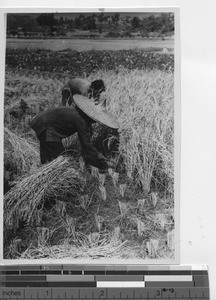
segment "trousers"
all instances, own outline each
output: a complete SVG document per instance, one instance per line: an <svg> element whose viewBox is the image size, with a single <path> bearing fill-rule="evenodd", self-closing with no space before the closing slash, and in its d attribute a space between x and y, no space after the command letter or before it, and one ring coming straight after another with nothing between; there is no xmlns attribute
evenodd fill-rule
<svg viewBox="0 0 216 300"><path fill-rule="evenodd" d="M53 160L59 156L59 155L65 151L61 139L54 141L47 141L47 131L45 130L39 135L40 147L40 156L41 164L44 164Z"/></svg>

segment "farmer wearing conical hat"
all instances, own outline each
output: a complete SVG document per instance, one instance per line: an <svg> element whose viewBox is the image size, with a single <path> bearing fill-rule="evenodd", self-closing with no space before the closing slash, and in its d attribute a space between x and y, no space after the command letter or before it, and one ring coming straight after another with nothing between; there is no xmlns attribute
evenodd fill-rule
<svg viewBox="0 0 216 300"><path fill-rule="evenodd" d="M80 95L74 95L75 106L66 107L62 106L45 110L34 118L31 123L31 127L35 131L40 142L40 151L41 163L43 164L53 160L64 152L65 150L62 143L62 139L70 136L77 132L81 145L81 154L85 162L100 169L106 170L111 165L107 160L93 145L91 141L91 134L90 136L92 122L98 122L111 128L118 129L119 125L115 117L109 113L101 103L95 104L94 99L89 99Z"/></svg>
<svg viewBox="0 0 216 300"><path fill-rule="evenodd" d="M100 79L90 82L86 79L79 78L75 78L71 80L62 88L62 105L65 106L68 104L70 106L74 103L73 96L76 94L82 95L88 98L93 98L97 104L99 102L101 93L105 91L106 89L103 80Z"/></svg>

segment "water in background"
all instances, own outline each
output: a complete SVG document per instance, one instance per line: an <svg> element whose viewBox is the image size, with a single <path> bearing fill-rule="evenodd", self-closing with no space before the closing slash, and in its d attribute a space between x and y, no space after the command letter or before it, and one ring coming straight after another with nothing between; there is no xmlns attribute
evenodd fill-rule
<svg viewBox="0 0 216 300"><path fill-rule="evenodd" d="M138 40L130 39L132 40L126 39L121 39L123 40L118 39L112 40L108 39L104 40L96 39L18 39L8 38L6 42L6 48L25 49L43 49L50 50L59 51L67 49L70 49L78 51L101 50L118 50L125 49L123 50L134 49L143 49L150 50L153 48L162 49L166 48L172 52L174 48L174 39L168 39L164 40L160 39L146 39Z"/></svg>

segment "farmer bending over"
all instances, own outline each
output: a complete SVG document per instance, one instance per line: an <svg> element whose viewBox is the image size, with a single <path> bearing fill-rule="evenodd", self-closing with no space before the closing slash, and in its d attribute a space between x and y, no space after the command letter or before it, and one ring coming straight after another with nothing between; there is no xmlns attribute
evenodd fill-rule
<svg viewBox="0 0 216 300"><path fill-rule="evenodd" d="M106 90L103 80L96 80L90 83L87 79L76 78L71 80L63 87L62 92L62 105L65 107L67 103L70 107L73 102L73 96L76 94L82 95L88 98L93 98L97 104L100 100L100 94Z"/></svg>
<svg viewBox="0 0 216 300"><path fill-rule="evenodd" d="M74 98L75 106L67 107L58 107L45 110L34 118L31 123L31 127L35 131L40 143L40 156L42 164L52 161L64 152L65 150L62 143L62 139L68 137L77 132L81 145L81 154L86 164L91 165L103 170L107 170L109 167L113 167L112 163L107 161L106 159L93 145L90 138L91 127L92 123L97 122L101 123L111 128L118 129L118 123L115 117L106 111L104 107L99 104L95 104L93 99L89 99L79 95L75 95Z"/></svg>

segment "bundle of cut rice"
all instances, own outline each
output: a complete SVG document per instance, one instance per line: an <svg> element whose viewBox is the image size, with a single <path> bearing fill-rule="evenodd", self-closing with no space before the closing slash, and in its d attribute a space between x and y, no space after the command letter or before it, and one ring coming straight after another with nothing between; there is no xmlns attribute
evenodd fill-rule
<svg viewBox="0 0 216 300"><path fill-rule="evenodd" d="M11 132L8 128L4 128L4 165L5 171L9 171L14 173L17 175L22 175L27 172L34 166L35 166L39 165L40 161L39 156L39 152L36 145L33 142L25 140L25 139L20 137L15 133Z"/></svg>
<svg viewBox="0 0 216 300"><path fill-rule="evenodd" d="M9 192L4 196L4 217L5 229L10 229L11 227L14 229L18 228L19 221L24 221L28 224L37 224L39 213L43 208L44 201L49 200L59 200L66 195L72 200L77 198L80 193L80 187L83 185L82 180L80 172L79 174L77 163L71 158L60 156L58 158L51 162L40 167L26 177L21 178Z"/></svg>

